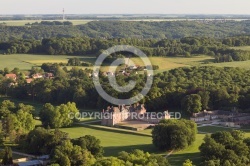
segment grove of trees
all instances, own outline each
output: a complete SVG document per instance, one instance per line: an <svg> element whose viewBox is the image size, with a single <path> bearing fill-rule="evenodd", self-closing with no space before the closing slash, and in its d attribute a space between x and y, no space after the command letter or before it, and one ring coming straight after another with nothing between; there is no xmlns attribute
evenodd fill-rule
<svg viewBox="0 0 250 166"><path fill-rule="evenodd" d="M183 110L183 113L192 114L207 109L219 109L230 110L236 106L240 111L249 112L250 110L249 97L250 87L250 71L245 69L237 68L231 68L227 67L223 68L206 66L208 67L188 67L175 69L156 74L154 78L152 87L148 94L140 102L145 104L148 111L155 111L178 108ZM17 85L8 86L15 81L4 78L0 79L0 94L7 95L16 98L28 99L44 103L61 104L65 104L68 102L75 102L78 107L98 108L101 109L111 105L100 97L96 91L91 77L92 71L90 70L84 70L74 67L70 70L64 70L58 66L54 66L55 78L53 79L36 79L28 85L21 76L17 81ZM136 80L136 86L132 91L124 93L116 92L108 83L108 78L101 75L100 80L105 91L113 97L122 98L129 98L137 94L141 91L145 84L147 75L141 75L133 73L129 76L125 76L121 75L116 78L119 85L125 85L131 80ZM56 109L58 114L62 108L57 107ZM1 115L5 114L3 110L0 114ZM46 123L44 124L48 126L48 118ZM48 106L45 110L49 110L49 104Z"/></svg>
<svg viewBox="0 0 250 166"><path fill-rule="evenodd" d="M249 147L250 145L250 139L244 137L244 133L243 132L238 130L235 130L230 132L222 131L214 133L215 134L207 135L204 139L204 143L199 147L201 154L201 156L205 166L210 166L214 165L215 166L219 165L226 166L235 166L233 165L245 166L249 165L250 161L249 153L250 153Z"/></svg>

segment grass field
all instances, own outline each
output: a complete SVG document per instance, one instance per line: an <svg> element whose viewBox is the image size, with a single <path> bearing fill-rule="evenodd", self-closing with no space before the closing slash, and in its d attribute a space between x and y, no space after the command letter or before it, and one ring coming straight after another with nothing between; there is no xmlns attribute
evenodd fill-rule
<svg viewBox="0 0 250 166"><path fill-rule="evenodd" d="M201 145L206 134L197 134L196 139L196 141L189 147L184 150L177 152L175 152L167 158L172 166L179 166L187 159L189 159L193 161L193 165L194 164L197 166L199 165L201 161L200 162L199 146ZM198 131L201 132L210 133L214 133L218 131L231 131L234 129L220 126L204 126L202 127L198 127ZM245 133L245 137L250 137L250 131L248 130L243 130Z"/></svg>
<svg viewBox="0 0 250 166"><path fill-rule="evenodd" d="M55 55L43 55L21 54L14 54L12 55L0 55L0 65L2 68L6 67L11 68L18 67L23 70L25 70L29 69L33 66L39 66L43 63L67 63L68 59L70 58L77 57L77 56ZM200 56L192 58L171 57L167 58L161 57L151 57L149 58L151 62L153 65L157 65L160 67L160 71L162 71L180 67L191 66L201 65L208 61L211 61L213 58L206 56ZM83 56L78 56L81 60L92 63L93 64L96 60L94 56ZM131 58L128 65L132 65L132 60L134 64L143 66L144 65L141 59L137 58Z"/></svg>
<svg viewBox="0 0 250 166"><path fill-rule="evenodd" d="M96 137L101 140L101 144L104 148L105 152L105 156L107 156L111 155L115 156L121 151L130 151L134 149L140 149L152 153L157 152L157 150L152 144L152 139L150 135L132 132L116 129L100 127L97 125L86 125L82 126L69 128L65 128L61 129L63 131L69 133L70 138L77 138L86 135L92 135Z"/></svg>
<svg viewBox="0 0 250 166"><path fill-rule="evenodd" d="M138 132L128 131L121 129L112 128L95 125L85 125L81 126L61 129L63 131L69 133L71 138L75 138L90 134L93 135L101 140L101 143L104 148L105 152L105 156L113 155L116 156L118 152L123 151L130 151L137 148L148 152L157 154L166 155L166 152L160 152L152 145L152 141L151 134L152 129L147 129L143 131ZM184 150L175 152L167 158L172 166L180 166L187 159L192 160L194 164L199 165L200 161L199 146L201 145L206 134L197 134L195 142L189 147ZM205 126L197 128L200 132L213 133L219 131L230 131L233 129L219 126ZM250 131L246 131L245 137L250 137ZM112 135L112 137L109 136Z"/></svg>
<svg viewBox="0 0 250 166"><path fill-rule="evenodd" d="M0 66L2 70L4 67L8 67L10 69L14 69L12 68L17 67L22 70L28 70L32 68L30 67L38 67L42 65L42 63L67 63L68 59L70 58L77 57L81 59L83 61L88 62L94 64L96 59L95 56L78 56L56 55L42 55L22 54L15 54L11 55L0 55ZM243 68L250 69L250 61L235 62L221 63L212 63L213 59L213 58L208 56L204 56L200 55L202 56L191 57L193 58L171 57L166 58L164 57L150 57L149 59L153 65L157 65L159 66L159 70L155 71L155 73L161 72L172 69L181 67L204 66L228 67L238 67ZM139 65L144 66L144 64L141 59L137 58L130 58L129 63L129 65ZM104 66L100 69L103 71L108 71L110 67L112 72L113 70L114 72L115 67ZM87 67L78 67L84 69ZM72 67L68 66L67 68L69 69Z"/></svg>
<svg viewBox="0 0 250 166"><path fill-rule="evenodd" d="M201 126L203 127L198 127L198 131L200 132L209 133L213 133L219 131L232 131L233 129L233 128L226 127L220 126L222 127L218 126ZM238 129L236 128L234 129L236 130Z"/></svg>
<svg viewBox="0 0 250 166"><path fill-rule="evenodd" d="M197 134L196 139L196 141L190 146L184 150L183 151L175 152L171 155L168 157L169 163L170 161L171 166L181 166L183 162L187 159L191 159L189 160L193 161L193 164L197 165L201 162L200 157L199 151L199 147L202 143L203 139L205 136L205 134Z"/></svg>
<svg viewBox="0 0 250 166"><path fill-rule="evenodd" d="M17 67L22 70L27 70L31 69L32 66L36 67L40 66L44 63L58 63L62 62L63 63L67 63L69 58L77 57L75 56L57 55L41 55L23 54L14 54L12 55L0 55L0 64L1 68L7 67L10 69L14 69L12 68ZM90 57L80 57L83 61L94 63L95 59L96 58Z"/></svg>
<svg viewBox="0 0 250 166"><path fill-rule="evenodd" d="M250 46L241 46L239 47L230 47L234 49L243 50L250 51Z"/></svg>
<svg viewBox="0 0 250 166"><path fill-rule="evenodd" d="M12 20L8 21L8 20L6 21L0 21L0 25L2 23L6 23L7 26L23 26L28 23L42 22L40 21L42 20ZM93 20L67 20L65 21L69 21L73 23L73 25L80 25L85 24ZM55 21L63 21L61 20L52 20Z"/></svg>

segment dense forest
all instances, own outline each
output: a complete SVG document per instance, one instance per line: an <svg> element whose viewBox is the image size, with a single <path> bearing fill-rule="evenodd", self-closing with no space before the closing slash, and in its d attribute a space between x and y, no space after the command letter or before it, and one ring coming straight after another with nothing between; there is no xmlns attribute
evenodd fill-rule
<svg viewBox="0 0 250 166"><path fill-rule="evenodd" d="M0 24L0 37L1 41L7 41L15 39L33 39L40 40L44 38L59 37L80 37L103 38L139 38L176 39L193 36L194 37L204 37L219 38L223 38L231 36L246 35L250 35L250 21L208 21L210 22L205 21L180 21L150 22L128 21L98 21L90 22L84 25L73 26L65 24L65 26L58 26L53 24L50 26L45 25L41 25L31 26L31 25L19 27L6 26L5 24Z"/></svg>
<svg viewBox="0 0 250 166"><path fill-rule="evenodd" d="M249 102L250 98L249 94L250 90L250 71L245 69L235 68L198 67L194 67L192 68L180 68L158 74L154 76L154 82L150 91L141 102L146 104L146 108L150 111L156 111L174 108L180 108L187 113L191 113L197 110L194 109L187 110L187 105L191 103L185 102L187 97L192 99L200 105L199 112L203 109L220 109L229 110L234 107L237 107L243 111L250 112L250 106ZM56 66L53 70L55 74L55 79L36 79L28 85L23 77L19 77L17 85L8 86L14 80L6 79L1 79L0 85L1 93L16 98L29 99L39 101L45 103L52 103L56 104L65 103L69 101L74 102L81 107L104 108L110 105L110 103L108 103L98 95L94 86L92 79L89 75L92 71L88 70L84 70L74 67L70 70ZM137 83L135 87L132 91L125 93L120 93L114 90L108 83L108 78L104 76L100 77L102 86L107 93L116 98L129 98L138 94L144 86L147 75L139 75L134 73L129 76L125 76L121 75L116 78L119 85L126 85L131 80L136 80ZM43 72L33 69L31 73L38 72ZM48 68L42 67L48 73ZM1 73L6 74L7 69Z"/></svg>

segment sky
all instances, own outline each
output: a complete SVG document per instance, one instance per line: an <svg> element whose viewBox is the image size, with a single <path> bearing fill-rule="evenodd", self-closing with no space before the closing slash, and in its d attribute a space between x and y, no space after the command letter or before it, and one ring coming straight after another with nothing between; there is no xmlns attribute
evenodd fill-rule
<svg viewBox="0 0 250 166"><path fill-rule="evenodd" d="M64 7L66 14L250 14L250 0L0 0L0 14L61 14Z"/></svg>

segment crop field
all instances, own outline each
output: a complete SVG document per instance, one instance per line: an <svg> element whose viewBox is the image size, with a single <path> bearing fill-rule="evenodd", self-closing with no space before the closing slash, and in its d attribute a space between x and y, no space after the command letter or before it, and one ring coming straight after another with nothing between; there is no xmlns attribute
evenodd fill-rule
<svg viewBox="0 0 250 166"><path fill-rule="evenodd" d="M7 26L25 26L25 24L30 23L41 22L41 20L8 20L6 21L0 21L0 25L2 23L6 23ZM87 23L93 20L63 20L65 21L69 21L73 23L73 25L82 25ZM62 20L52 20L55 21L64 21Z"/></svg>

